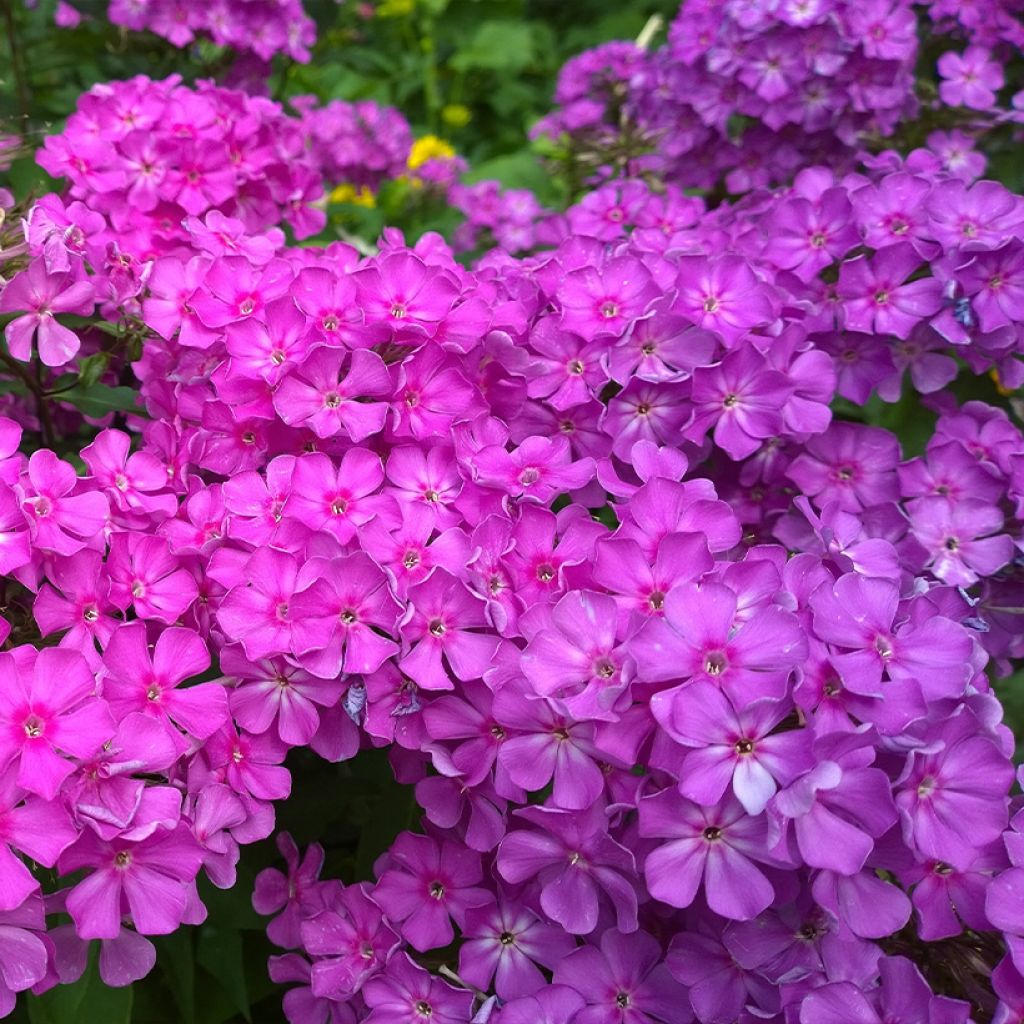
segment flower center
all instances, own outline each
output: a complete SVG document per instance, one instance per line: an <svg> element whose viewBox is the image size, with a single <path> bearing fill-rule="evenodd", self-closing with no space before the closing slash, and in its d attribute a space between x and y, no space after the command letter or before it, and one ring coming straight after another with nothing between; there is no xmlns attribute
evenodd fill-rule
<svg viewBox="0 0 1024 1024"><path fill-rule="evenodd" d="M616 996L615 1001L616 1007L620 1009L627 1009L631 1004L630 996L624 992L619 992Z"/></svg>
<svg viewBox="0 0 1024 1024"><path fill-rule="evenodd" d="M719 651L711 651L706 655L704 669L707 674L713 676L719 676L728 667L728 662L723 652Z"/></svg>
<svg viewBox="0 0 1024 1024"><path fill-rule="evenodd" d="M446 631L446 625L439 619L433 619L429 625L429 631L432 636L439 638L445 635Z"/></svg>
<svg viewBox="0 0 1024 1024"><path fill-rule="evenodd" d="M30 739L35 739L41 737L45 729L45 723L37 716L33 714L26 719L23 726L25 735Z"/></svg>
<svg viewBox="0 0 1024 1024"><path fill-rule="evenodd" d="M132 857L130 851L119 851L115 856L114 861L115 866L120 869L126 869L131 863Z"/></svg>
<svg viewBox="0 0 1024 1024"><path fill-rule="evenodd" d="M752 753L754 749L754 742L748 739L740 739L735 745L735 750L738 755L748 755Z"/></svg>
<svg viewBox="0 0 1024 1024"><path fill-rule="evenodd" d="M722 835L722 829L716 826L708 826L703 831L703 836L706 841L713 842L720 840Z"/></svg>
<svg viewBox="0 0 1024 1024"><path fill-rule="evenodd" d="M534 484L540 479L541 473L536 467L526 467L521 472L519 476L519 481L522 485L527 486Z"/></svg>
<svg viewBox="0 0 1024 1024"><path fill-rule="evenodd" d="M346 512L348 505L347 501L340 497L331 502L330 510L333 515L342 515Z"/></svg>
<svg viewBox="0 0 1024 1024"><path fill-rule="evenodd" d="M324 403L327 408L334 409L338 408L341 403L341 397L336 393L332 392L325 395Z"/></svg>
<svg viewBox="0 0 1024 1024"><path fill-rule="evenodd" d="M600 307L600 313L604 318L609 319L616 317L619 311L617 304L610 301L605 301Z"/></svg>
<svg viewBox="0 0 1024 1024"><path fill-rule="evenodd" d="M505 931L500 934L499 940L503 946L508 946L514 944L515 940L515 936L510 931Z"/></svg>
<svg viewBox="0 0 1024 1024"><path fill-rule="evenodd" d="M440 900L445 895L445 888L443 884L437 881L431 883L429 890L429 895L436 900Z"/></svg>
<svg viewBox="0 0 1024 1024"><path fill-rule="evenodd" d="M555 571L553 566L548 563L542 563L537 568L536 574L539 581L546 583L550 582L555 577Z"/></svg>

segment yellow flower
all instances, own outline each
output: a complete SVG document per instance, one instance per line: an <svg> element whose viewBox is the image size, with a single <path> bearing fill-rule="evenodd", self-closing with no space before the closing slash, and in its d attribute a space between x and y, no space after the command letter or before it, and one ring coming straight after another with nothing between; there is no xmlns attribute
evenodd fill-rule
<svg viewBox="0 0 1024 1024"><path fill-rule="evenodd" d="M459 128L468 124L471 119L471 112L469 108L462 104L448 104L442 108L441 113L442 120L448 125Z"/></svg>
<svg viewBox="0 0 1024 1024"><path fill-rule="evenodd" d="M415 7L415 0L382 0L375 8L375 16L385 18L403 17L411 14Z"/></svg>
<svg viewBox="0 0 1024 1024"><path fill-rule="evenodd" d="M426 135L414 141L406 164L411 171L430 160L437 159L445 160L454 158L456 154L454 148L444 140L434 135Z"/></svg>
<svg viewBox="0 0 1024 1024"><path fill-rule="evenodd" d="M358 188L350 184L339 184L330 194L329 198L332 203L346 203L373 209L377 205L374 193L365 185Z"/></svg>

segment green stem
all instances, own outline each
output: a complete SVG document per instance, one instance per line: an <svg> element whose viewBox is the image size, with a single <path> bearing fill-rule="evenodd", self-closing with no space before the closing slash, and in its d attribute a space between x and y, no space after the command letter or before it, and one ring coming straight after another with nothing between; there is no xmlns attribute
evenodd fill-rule
<svg viewBox="0 0 1024 1024"><path fill-rule="evenodd" d="M18 44L15 16L13 4L13 0L0 0L4 19L11 58L11 71L14 81L16 95L20 113L23 119L27 121L30 111L30 102L28 86L22 52Z"/></svg>

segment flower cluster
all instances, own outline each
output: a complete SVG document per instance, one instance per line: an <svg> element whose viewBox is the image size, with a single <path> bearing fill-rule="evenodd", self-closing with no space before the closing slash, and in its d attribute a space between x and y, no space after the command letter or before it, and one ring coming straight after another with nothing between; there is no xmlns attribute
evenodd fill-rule
<svg viewBox="0 0 1024 1024"><path fill-rule="evenodd" d="M346 246L287 248L275 232L286 203L248 222L244 208L205 206L167 246L122 244L138 256L127 265L109 250L120 210L102 207L110 169L79 171L69 203L47 198L27 220L29 263L0 294L12 356L56 366L78 356L66 313L130 314L150 331L132 368L141 384L137 437L108 426L82 452L85 477L47 449L19 455L20 426L0 420L0 565L8 591L0 756L6 845L0 913L21 943L0 979L0 1012L23 990L75 978L94 938L106 982L125 985L153 966L151 937L204 918L194 879L232 885L239 846L271 834L274 802L289 794L288 749L306 745L331 762L383 745L426 814L421 832L401 834L365 882L320 881L321 853L281 841L289 872L261 874L254 900L283 954L270 962L291 1021L396 1024L789 1021L969 1020L936 964L967 976L1003 957L994 979L1008 1014L1024 1000L1019 841L1009 735L984 670L1024 653L1015 623L1024 504L1024 437L1000 410L936 396L963 363L1020 383L1022 201L997 184L954 177L921 155L842 177L812 167L787 188L709 211L700 199L634 182L604 186L536 229L553 247L520 260L498 248L467 270L436 235L411 246L389 229L372 257ZM922 456L906 459L890 432L832 416L832 399L896 398L907 384L935 401L938 423ZM124 107L122 86L98 91L98 132ZM446 980L417 959L457 942ZM181 108L214 102L169 84ZM56 871L46 888L18 855ZM11 407L29 430L39 426L30 407Z"/></svg>
<svg viewBox="0 0 1024 1024"><path fill-rule="evenodd" d="M305 14L301 0L212 0L208 3L198 3L187 0L110 0L106 15L112 23L134 31L149 31L180 48L188 47L200 37L209 38L216 44L268 61L280 53L300 62L309 62L310 48L316 40L315 22ZM76 27L83 17L73 4L62 1L58 6L57 23L63 27Z"/></svg>
<svg viewBox="0 0 1024 1024"><path fill-rule="evenodd" d="M731 194L788 181L796 171L813 163L826 163L840 172L849 170L866 145L892 135L899 125L919 113L914 74L919 55L918 16L911 0L795 2L755 4L725 0L686 0L669 29L667 44L651 53L625 41L610 43L577 56L563 67L555 97L559 107L536 125L535 133L572 139L586 170L602 178L613 172L651 173L686 187L712 188L722 181ZM1008 8L1017 5L932 3L927 11L938 30L966 33L971 42L963 53L951 49L938 60L939 99L949 106L983 113L993 109L1005 81L1003 64L1018 47L1024 29ZM998 121L976 119L971 129L980 131Z"/></svg>
<svg viewBox="0 0 1024 1024"><path fill-rule="evenodd" d="M537 222L545 213L532 192L524 189L503 189L498 181L486 180L471 184L453 185L448 192L448 202L465 216L465 222L459 226L454 240L457 248L466 251L496 246L513 255L534 249L542 238Z"/></svg>

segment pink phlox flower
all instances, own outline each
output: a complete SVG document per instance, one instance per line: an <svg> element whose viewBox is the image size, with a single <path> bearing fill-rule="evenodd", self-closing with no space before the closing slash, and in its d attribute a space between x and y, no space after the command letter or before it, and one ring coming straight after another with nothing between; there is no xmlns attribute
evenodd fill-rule
<svg viewBox="0 0 1024 1024"><path fill-rule="evenodd" d="M470 591L463 582L443 569L436 569L427 579L410 588L408 595L409 605L400 625L402 644L405 652L398 666L421 687L428 690L448 690L455 687L451 677L464 682L481 677L489 665L498 643L497 638L488 634L484 602Z"/></svg>
<svg viewBox="0 0 1024 1024"><path fill-rule="evenodd" d="M88 659L97 657L97 644L103 649L118 623L113 614L115 607L110 598L110 585L99 551L84 550L72 556L54 559L48 572L49 582L41 587L33 605L33 614L43 636L67 629L60 646L80 650Z"/></svg>
<svg viewBox="0 0 1024 1024"><path fill-rule="evenodd" d="M110 580L110 601L122 611L133 610L137 618L156 620L170 625L182 617L198 595L196 580L188 570L181 567L181 560L171 553L168 542L161 537L132 532L113 534L106 567Z"/></svg>
<svg viewBox="0 0 1024 1024"><path fill-rule="evenodd" d="M375 672L385 660L400 651L393 637L397 635L397 623L403 609L390 590L387 576L369 556L360 551L334 560L312 559L300 571L299 590L292 603L295 622L292 637L292 649L301 665L326 680L345 674L365 674ZM307 587L303 585L308 578L312 580Z"/></svg>
<svg viewBox="0 0 1024 1024"><path fill-rule="evenodd" d="M410 252L391 252L380 256L368 266L353 273L357 291L357 304L363 310L367 325L382 324L388 327L396 341L412 341L432 336L450 312L459 294L459 289L453 274L443 267L426 265L421 258Z"/></svg>
<svg viewBox="0 0 1024 1024"><path fill-rule="evenodd" d="M194 630L177 627L164 628L152 649L147 643L147 628L141 621L121 625L111 638L103 657L106 672L103 682L103 693L115 715L121 718L133 712L141 712L163 723L179 749L183 751L189 745L175 727L198 739L206 739L218 729L228 717L228 704L225 689L220 683L210 682L183 687L181 683L204 672L210 666L210 656L205 643Z"/></svg>
<svg viewBox="0 0 1024 1024"><path fill-rule="evenodd" d="M43 449L33 453L29 459L26 479L21 483L22 497L21 504L28 522L33 545L58 555L71 555L90 544L102 530L108 516L108 504L104 494L84 488L71 465L58 459L52 451Z"/></svg>
<svg viewBox="0 0 1024 1024"><path fill-rule="evenodd" d="M592 479L596 469L594 460L588 457L573 460L568 441L563 437L548 437L534 436L526 438L512 453L497 445L484 448L474 456L471 466L474 480L485 486L500 488L511 497L546 503L561 493L580 488Z"/></svg>
<svg viewBox="0 0 1024 1024"><path fill-rule="evenodd" d="M451 506L464 486L454 458L452 449L444 445L432 446L425 450L419 446L401 445L391 449L387 459L386 474L393 493L401 505L423 503L432 514L437 528L442 530L461 524L462 516Z"/></svg>
<svg viewBox="0 0 1024 1024"><path fill-rule="evenodd" d="M95 676L84 657L78 652L62 648L45 648L37 652L31 648L21 647L0 654L0 668L7 683L0 695L0 762L4 767L17 764L17 785L48 800L53 800L64 782L76 769L69 757L87 757L114 734L115 722L105 701L98 698Z"/></svg>
<svg viewBox="0 0 1024 1024"><path fill-rule="evenodd" d="M250 317L226 326L225 346L230 357L229 376L261 379L272 387L278 385L284 377L301 364L309 349L309 334L305 319L289 295L269 301L260 319Z"/></svg>
<svg viewBox="0 0 1024 1024"><path fill-rule="evenodd" d="M951 51L942 54L937 63L938 72L943 80L939 86L939 95L944 104L955 107L960 106L975 110L987 110L994 106L997 99L996 94L1003 86L1005 82L1003 66L985 46L971 45L961 54Z"/></svg>
<svg viewBox="0 0 1024 1024"><path fill-rule="evenodd" d="M658 295L658 289L645 265L633 256L622 256L609 259L599 267L587 266L572 270L566 274L557 289L557 299L562 309L561 324L565 330L579 334L587 343L599 338L620 338L634 322L645 314Z"/></svg>
<svg viewBox="0 0 1024 1024"><path fill-rule="evenodd" d="M87 316L92 314L95 303L95 293L92 283L84 278L78 280L70 271L49 275L42 261L32 261L27 268L14 276L0 292L0 313L21 313L5 327L5 336L11 357L27 363L32 357L32 343L35 338L41 363L50 367L64 366L79 352L80 339L73 331L58 322L55 315L65 313Z"/></svg>
<svg viewBox="0 0 1024 1024"><path fill-rule="evenodd" d="M683 255L678 258L677 297L673 310L686 316L698 327L719 334L727 348L731 349L754 328L769 325L776 317L775 303L768 287L760 281L746 260L739 256L725 255L710 258L699 255Z"/></svg>
<svg viewBox="0 0 1024 1024"><path fill-rule="evenodd" d="M177 510L177 501L173 495L165 493L169 482L165 468L154 455L146 451L130 452L131 437L123 431L103 430L91 444L82 449L81 456L90 469L92 477L105 491L113 509L123 513L139 513L147 515L173 515Z"/></svg>
<svg viewBox="0 0 1024 1024"><path fill-rule="evenodd" d="M183 823L175 828L159 831L137 843L105 842L89 830L83 832L77 843L62 854L58 865L65 874L83 868L94 868L67 894L66 907L82 938L115 938L119 934L122 918L129 914L136 931L143 935L168 934L176 930L186 917L190 886L202 864L201 850L187 827Z"/></svg>

